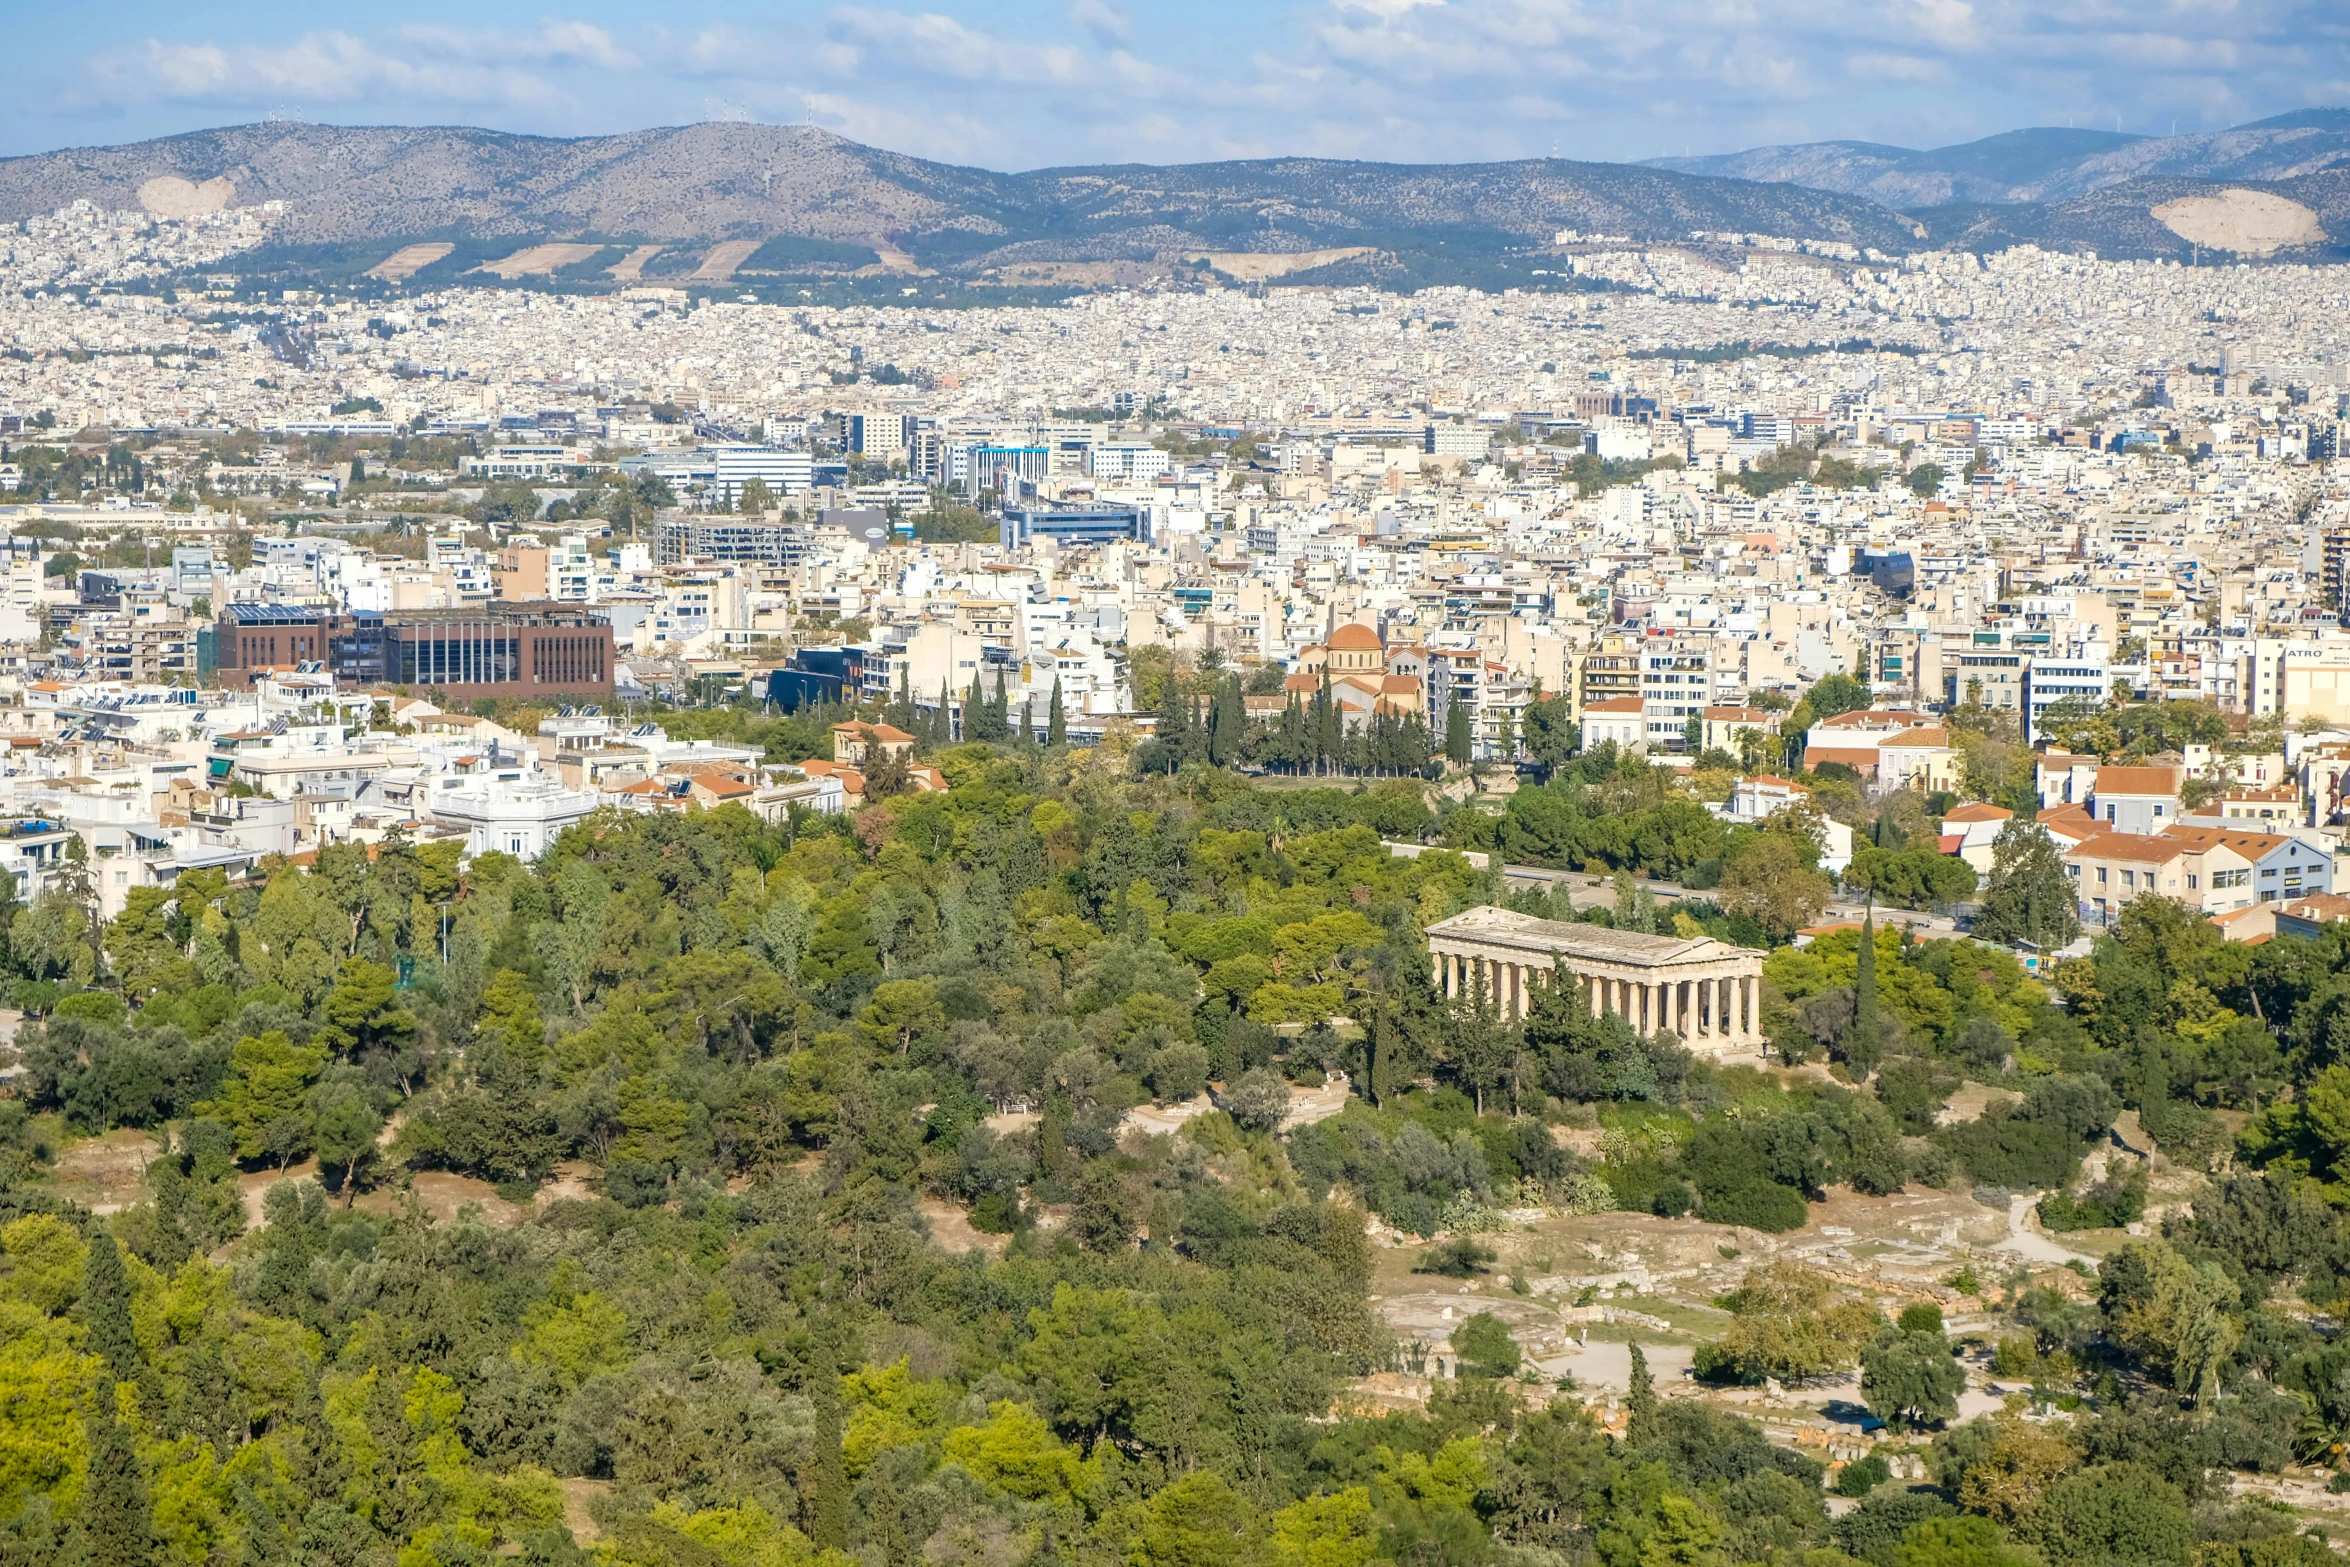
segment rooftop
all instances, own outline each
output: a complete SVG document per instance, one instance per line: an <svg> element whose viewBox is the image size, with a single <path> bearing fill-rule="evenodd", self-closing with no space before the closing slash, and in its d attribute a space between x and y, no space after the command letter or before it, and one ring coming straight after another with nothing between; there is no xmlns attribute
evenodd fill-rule
<svg viewBox="0 0 2350 1567"><path fill-rule="evenodd" d="M1644 967L1664 967L1742 954L1748 951L1713 939L1649 935L1601 926L1541 919L1494 906L1479 906L1427 927L1429 937L1442 936L1594 961Z"/></svg>

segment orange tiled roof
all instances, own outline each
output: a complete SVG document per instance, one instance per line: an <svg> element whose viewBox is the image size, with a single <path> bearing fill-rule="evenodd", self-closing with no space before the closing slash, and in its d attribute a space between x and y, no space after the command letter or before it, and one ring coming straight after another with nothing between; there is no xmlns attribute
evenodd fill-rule
<svg viewBox="0 0 2350 1567"><path fill-rule="evenodd" d="M2067 854L2073 858L2163 864L2192 852L2196 846L2164 835L2144 835L2114 832L2101 832L2082 841Z"/></svg>
<svg viewBox="0 0 2350 1567"><path fill-rule="evenodd" d="M2179 787L2179 771L2168 767L2142 767L2102 766L2097 771L2094 792L2101 795L2110 794L2129 796L2167 796L2177 794Z"/></svg>

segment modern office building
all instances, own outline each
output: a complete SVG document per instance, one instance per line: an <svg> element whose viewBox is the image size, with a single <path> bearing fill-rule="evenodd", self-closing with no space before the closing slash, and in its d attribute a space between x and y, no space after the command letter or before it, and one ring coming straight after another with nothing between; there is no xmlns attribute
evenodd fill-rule
<svg viewBox="0 0 2350 1567"><path fill-rule="evenodd" d="M478 608L346 614L302 606L235 604L225 607L219 620L219 678L224 688L244 688L263 670L318 664L346 686L391 685L441 692L448 700L464 702L486 697L610 697L613 681L614 645L610 621L585 606L495 602Z"/></svg>
<svg viewBox="0 0 2350 1567"><path fill-rule="evenodd" d="M2042 723L2048 709L2060 702L2071 700L2094 710L2104 707L2109 696L2110 673L2104 656L2067 656L2042 652L2027 659L2024 674L2023 732L2026 744L2042 739Z"/></svg>
<svg viewBox="0 0 2350 1567"><path fill-rule="evenodd" d="M727 506L738 502L742 488L753 478L759 479L774 498L804 493L813 483L813 460L809 452L761 445L722 446L710 449L716 460L712 488Z"/></svg>
<svg viewBox="0 0 2350 1567"><path fill-rule="evenodd" d="M782 567L798 565L808 552L807 529L797 524L773 523L738 516L689 514L662 520L656 534L654 559L657 566L666 567L697 561L725 563L756 563Z"/></svg>
<svg viewBox="0 0 2350 1567"><path fill-rule="evenodd" d="M999 533L1001 545L1008 550L1039 540L1049 540L1064 547L1124 541L1150 542L1148 508L1139 506L1078 506L1008 505L1003 508Z"/></svg>

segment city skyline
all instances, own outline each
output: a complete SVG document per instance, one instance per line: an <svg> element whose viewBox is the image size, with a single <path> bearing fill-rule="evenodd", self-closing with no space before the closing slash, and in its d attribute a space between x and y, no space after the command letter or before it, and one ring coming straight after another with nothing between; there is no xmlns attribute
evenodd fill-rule
<svg viewBox="0 0 2350 1567"><path fill-rule="evenodd" d="M1294 155L1437 163L1551 156L1622 162L1836 138L1929 148L2034 125L2081 125L2154 136L2212 130L2292 109L2350 100L2350 45L2316 6L2293 0L2227 10L2179 3L2117 31L2092 8L1935 0L1889 11L1838 3L1791 18L1670 3L1628 16L1544 0L1326 0L1268 14L1219 0L1173 14L1104 0L965 2L933 10L745 4L706 11L688 31L600 2L552 14L428 3L394 28L355 7L120 8L106 42L63 13L25 20L0 80L14 102L0 155L126 141L272 116L341 124L470 124L553 137L602 134L702 120L808 123L889 150L1000 169Z"/></svg>

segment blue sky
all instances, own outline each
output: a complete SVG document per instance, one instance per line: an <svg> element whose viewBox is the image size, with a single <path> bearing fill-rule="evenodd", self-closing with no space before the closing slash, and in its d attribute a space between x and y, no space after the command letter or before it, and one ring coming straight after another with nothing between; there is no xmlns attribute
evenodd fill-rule
<svg viewBox="0 0 2350 1567"><path fill-rule="evenodd" d="M1652 0L1301 0L1297 3L963 0L905 4L702 4L689 9L585 2L548 10L424 0L392 7L323 0L221 4L102 3L18 8L0 70L0 154L109 143L274 115L343 123L464 124L572 136L720 118L818 124L854 139L928 157L1005 169L1112 161L1166 162L1293 153L1420 162L1556 155L1619 160L1837 137L1931 146L2031 124L2097 124L2146 133L2212 129L2298 107L2350 103L2350 10L2339 0Z"/></svg>

